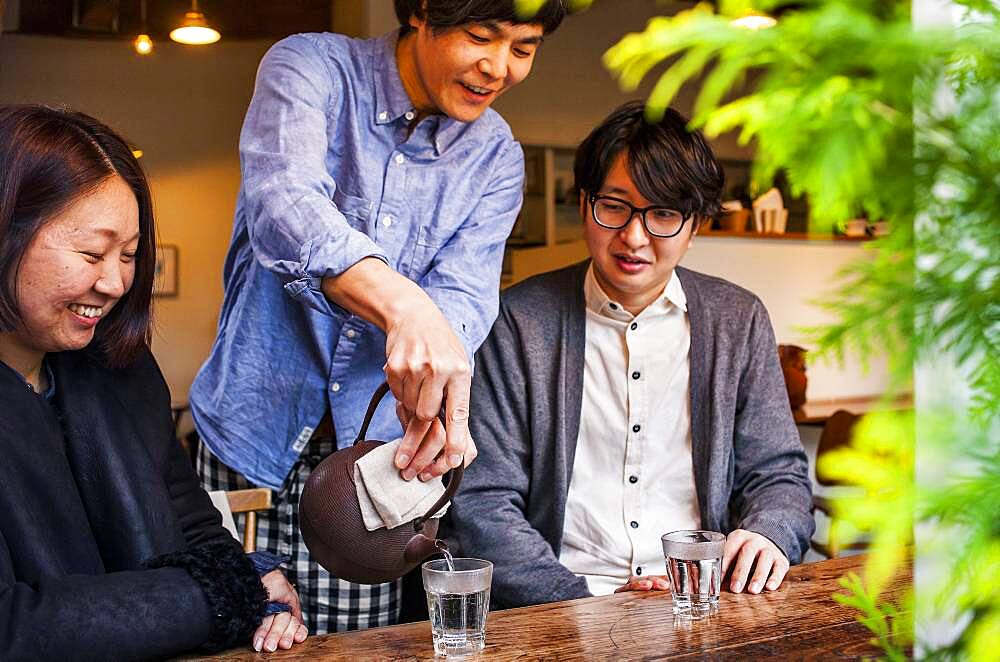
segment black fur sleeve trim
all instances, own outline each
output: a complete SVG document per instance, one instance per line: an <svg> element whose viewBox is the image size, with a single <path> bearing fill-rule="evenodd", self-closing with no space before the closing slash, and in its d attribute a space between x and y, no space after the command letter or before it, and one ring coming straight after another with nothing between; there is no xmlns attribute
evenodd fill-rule
<svg viewBox="0 0 1000 662"><path fill-rule="evenodd" d="M253 632L261 622L267 605L268 596L253 565L238 545L213 544L155 557L145 562L145 567L154 568L171 566L185 568L200 586L208 601L213 614L212 634L203 647L208 650L219 650L248 642Z"/></svg>

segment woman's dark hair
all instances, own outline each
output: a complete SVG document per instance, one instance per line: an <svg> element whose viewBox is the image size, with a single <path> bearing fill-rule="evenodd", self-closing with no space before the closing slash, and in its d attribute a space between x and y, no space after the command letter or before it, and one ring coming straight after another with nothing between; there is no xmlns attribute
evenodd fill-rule
<svg viewBox="0 0 1000 662"><path fill-rule="evenodd" d="M645 107L642 101L633 101L620 106L589 134L576 151L574 166L575 189L594 193L603 186L608 172L619 154L626 153L630 177L643 196L653 203L673 207L699 222L721 216L721 200L724 184L724 173L701 132L688 130L688 120L674 109L667 109L662 120L653 125L645 119Z"/></svg>
<svg viewBox="0 0 1000 662"><path fill-rule="evenodd" d="M409 22L411 16L427 22L434 32L470 23L492 21L516 24L537 24L542 26L544 34L550 34L557 29L566 15L567 9L563 0L547 0L532 18L526 19L516 11L515 0L394 0L395 11L404 34L412 29Z"/></svg>
<svg viewBox="0 0 1000 662"><path fill-rule="evenodd" d="M127 143L109 128L92 117L70 110L33 105L0 105L0 332L14 331L23 324L17 295L17 277L25 252L42 226L67 206L117 175L129 185L136 198L139 214L139 243L135 257L135 275L132 286L97 327L94 339L108 364L119 367L129 364L150 341L151 305L155 259L155 233L150 192L145 175Z"/></svg>

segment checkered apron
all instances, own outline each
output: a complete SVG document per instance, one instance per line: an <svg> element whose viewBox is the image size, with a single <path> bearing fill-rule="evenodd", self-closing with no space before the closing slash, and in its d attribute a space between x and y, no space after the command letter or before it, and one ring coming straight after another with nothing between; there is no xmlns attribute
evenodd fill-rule
<svg viewBox="0 0 1000 662"><path fill-rule="evenodd" d="M401 581L371 585L356 584L336 578L312 560L301 536L299 525L299 500L308 476L320 461L335 450L335 439L319 437L311 440L294 466L280 491L272 493L273 505L270 510L258 513L256 548L291 558L285 569L288 580L296 585L302 606L303 618L311 634L363 629L398 623L400 609ZM255 487L243 476L219 461L202 443L195 463L205 490L234 490ZM236 515L236 525L242 536L245 515Z"/></svg>

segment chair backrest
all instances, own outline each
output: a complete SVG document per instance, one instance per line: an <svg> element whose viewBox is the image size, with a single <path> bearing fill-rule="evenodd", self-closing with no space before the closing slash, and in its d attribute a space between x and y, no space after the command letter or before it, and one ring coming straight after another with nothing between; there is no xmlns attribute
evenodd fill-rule
<svg viewBox="0 0 1000 662"><path fill-rule="evenodd" d="M827 420L821 433L817 449L817 462L826 454L849 444L853 430L861 416L845 410L837 410ZM831 485L837 484L841 482L824 477L821 472L817 471L816 476L818 482L823 485Z"/></svg>
<svg viewBox="0 0 1000 662"><path fill-rule="evenodd" d="M246 513L246 519L243 534L243 541L244 549L247 553L256 551L257 511L270 509L272 505L272 493L270 489L264 488L253 488L225 492L230 510L234 514Z"/></svg>

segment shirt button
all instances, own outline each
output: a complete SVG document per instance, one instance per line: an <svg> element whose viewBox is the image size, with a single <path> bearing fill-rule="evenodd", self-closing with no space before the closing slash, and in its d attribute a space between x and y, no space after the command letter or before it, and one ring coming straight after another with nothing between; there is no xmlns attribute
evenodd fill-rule
<svg viewBox="0 0 1000 662"><path fill-rule="evenodd" d="M405 157L401 154L397 154L394 159L396 164L403 164L405 161Z"/></svg>
<svg viewBox="0 0 1000 662"><path fill-rule="evenodd" d="M634 426L633 424L632 431L636 433L637 433L640 431L641 427L639 424L635 424Z"/></svg>
<svg viewBox="0 0 1000 662"><path fill-rule="evenodd" d="M630 524L631 528L636 529L639 527L639 523L636 521L631 521Z"/></svg>
<svg viewBox="0 0 1000 662"><path fill-rule="evenodd" d="M635 575L641 575L642 573L642 568L637 566Z"/></svg>
<svg viewBox="0 0 1000 662"><path fill-rule="evenodd" d="M415 114L413 111L408 111L404 114L405 119L408 121L414 120Z"/></svg>
<svg viewBox="0 0 1000 662"><path fill-rule="evenodd" d="M378 114L378 119L381 121L386 121L388 118L388 113L384 111Z"/></svg>
<svg viewBox="0 0 1000 662"><path fill-rule="evenodd" d="M612 310L618 310L618 305L614 303L610 303L608 307Z"/></svg>
<svg viewBox="0 0 1000 662"><path fill-rule="evenodd" d="M346 332L346 336L350 339L351 339L355 338L357 334L356 333L353 329L351 329Z"/></svg>
<svg viewBox="0 0 1000 662"><path fill-rule="evenodd" d="M334 382L331 386L331 390L334 392L339 392L339 391L341 387L339 383L338 382Z"/></svg>
<svg viewBox="0 0 1000 662"><path fill-rule="evenodd" d="M636 330L638 326L637 323L633 322L630 327L631 330Z"/></svg>
<svg viewBox="0 0 1000 662"><path fill-rule="evenodd" d="M634 484L638 482L638 477L635 475L631 475L628 479L630 483Z"/></svg>
<svg viewBox="0 0 1000 662"><path fill-rule="evenodd" d="M634 371L631 376L634 380L638 380L640 377L641 376L639 371Z"/></svg>
<svg viewBox="0 0 1000 662"><path fill-rule="evenodd" d="M387 227L391 226L393 222L393 218L391 216L387 215L387 216L383 217L382 222L383 226Z"/></svg>

